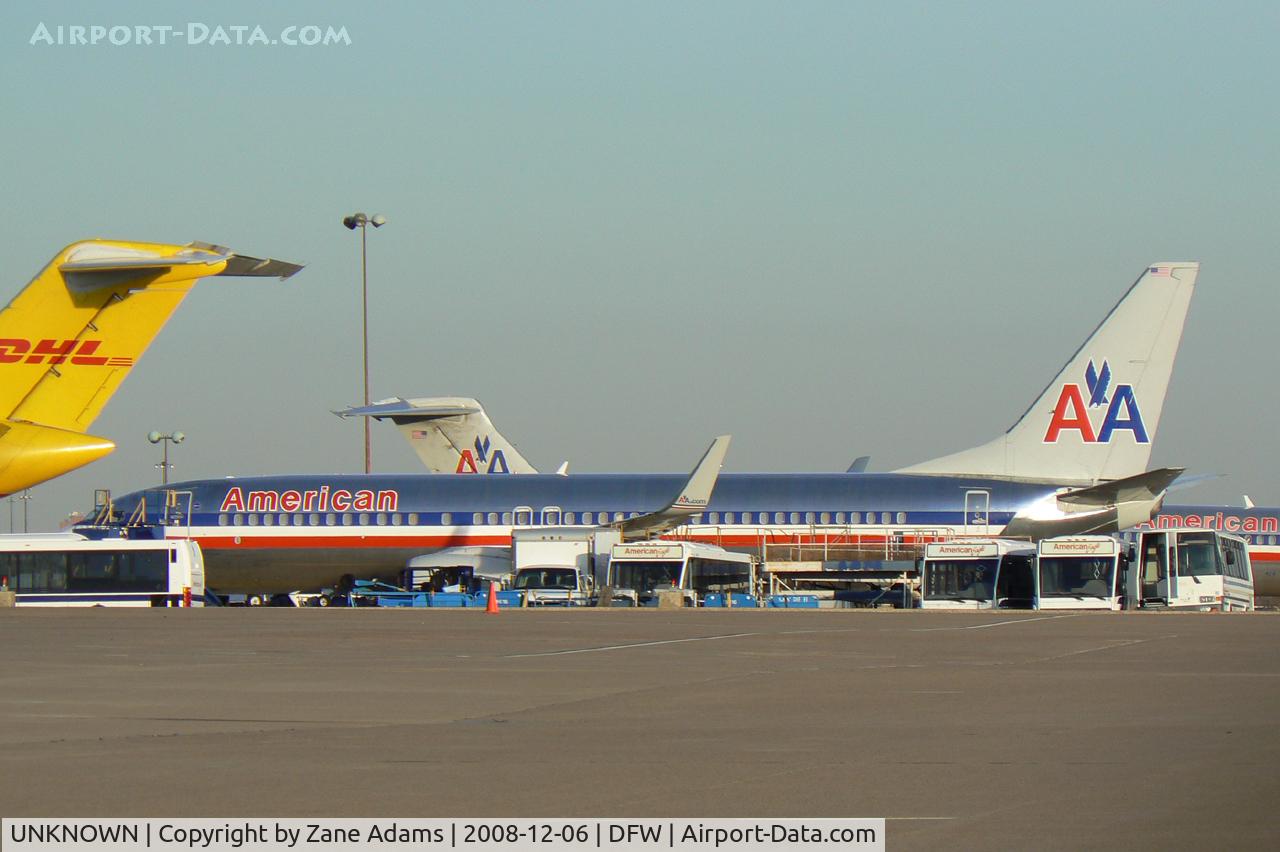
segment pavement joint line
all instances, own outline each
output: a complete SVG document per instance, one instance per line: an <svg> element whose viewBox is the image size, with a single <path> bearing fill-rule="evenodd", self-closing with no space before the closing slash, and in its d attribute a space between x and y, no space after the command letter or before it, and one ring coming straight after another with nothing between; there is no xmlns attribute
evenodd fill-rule
<svg viewBox="0 0 1280 852"><path fill-rule="evenodd" d="M1030 662L1047 662L1095 652L1121 648L1163 639L1177 638L1175 633L1169 635L1138 639L1122 640L1105 645L1073 651L1051 656L1036 658Z"/></svg>
<svg viewBox="0 0 1280 852"><path fill-rule="evenodd" d="M930 632L983 629L1012 624L1046 621L1067 618L1075 618L1080 617L1086 613L1073 613L1060 615L1009 620L975 625L935 628L916 628L910 632Z"/></svg>
<svg viewBox="0 0 1280 852"><path fill-rule="evenodd" d="M757 632L741 633L645 642L562 650L556 651L504 655L503 659L512 659L542 657L579 654L676 644L758 636L763 635Z"/></svg>

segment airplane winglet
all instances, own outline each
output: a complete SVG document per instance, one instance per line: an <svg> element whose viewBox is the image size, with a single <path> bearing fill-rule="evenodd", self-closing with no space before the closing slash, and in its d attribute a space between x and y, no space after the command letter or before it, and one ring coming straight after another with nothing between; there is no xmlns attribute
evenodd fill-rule
<svg viewBox="0 0 1280 852"><path fill-rule="evenodd" d="M654 512L617 522L613 525L620 530L626 539L658 534L676 526L705 509L710 500L732 437L724 434L716 438L694 469L679 493L666 507Z"/></svg>
<svg viewBox="0 0 1280 852"><path fill-rule="evenodd" d="M866 471L870 461L870 455L864 455L856 458L847 469L846 473L863 473Z"/></svg>

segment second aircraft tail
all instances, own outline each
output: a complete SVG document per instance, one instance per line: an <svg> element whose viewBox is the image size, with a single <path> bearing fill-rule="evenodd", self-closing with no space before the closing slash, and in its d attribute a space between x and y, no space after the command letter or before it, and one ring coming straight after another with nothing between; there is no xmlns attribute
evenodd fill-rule
<svg viewBox="0 0 1280 852"><path fill-rule="evenodd" d="M902 473L969 475L1089 483L1131 477L1146 470L1200 264L1193 262L1163 262L1150 265L1022 416L1006 433L981 446L901 469Z"/></svg>

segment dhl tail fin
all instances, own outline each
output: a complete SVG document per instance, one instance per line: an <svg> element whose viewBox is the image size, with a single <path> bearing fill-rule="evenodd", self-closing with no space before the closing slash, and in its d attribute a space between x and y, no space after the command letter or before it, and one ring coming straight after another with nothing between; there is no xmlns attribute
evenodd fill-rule
<svg viewBox="0 0 1280 852"><path fill-rule="evenodd" d="M978 447L901 469L903 473L966 475L1049 480L1088 484L1136 476L1146 470L1200 265L1193 262L1163 262L1150 265L1022 416L1006 433Z"/></svg>
<svg viewBox="0 0 1280 852"><path fill-rule="evenodd" d="M178 305L200 278L217 275L289 277L302 268L295 264L238 255L222 247L201 243L178 245L90 239L64 248L0 313L0 431L0 494L11 493L70 470L112 451L112 442L84 434Z"/></svg>

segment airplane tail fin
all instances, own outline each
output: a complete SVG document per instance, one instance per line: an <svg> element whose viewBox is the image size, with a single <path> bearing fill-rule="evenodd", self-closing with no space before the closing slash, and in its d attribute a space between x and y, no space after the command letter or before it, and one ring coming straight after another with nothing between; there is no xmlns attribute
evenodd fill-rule
<svg viewBox="0 0 1280 852"><path fill-rule="evenodd" d="M1200 264L1193 262L1162 262L1149 266L1023 415L1006 433L981 446L901 469L901 473L968 475L1090 483L1127 477L1145 472Z"/></svg>
<svg viewBox="0 0 1280 852"><path fill-rule="evenodd" d="M538 472L501 433L496 430L479 402L470 398L437 397L409 399L394 398L362 407L351 407L335 413L342 417L363 416L392 420L426 467L434 473L506 473L529 474Z"/></svg>
<svg viewBox="0 0 1280 852"><path fill-rule="evenodd" d="M159 331L199 278L217 275L277 276L285 279L300 270L298 265L237 255L224 248L197 242L188 246L89 239L66 247L0 311L0 494L13 493L89 463L115 449L112 441L84 434Z"/></svg>
<svg viewBox="0 0 1280 852"><path fill-rule="evenodd" d="M187 246L89 239L64 248L0 313L0 417L77 432L86 430L198 279L215 275L290 276L302 268L297 265L236 255L225 248L195 242Z"/></svg>

